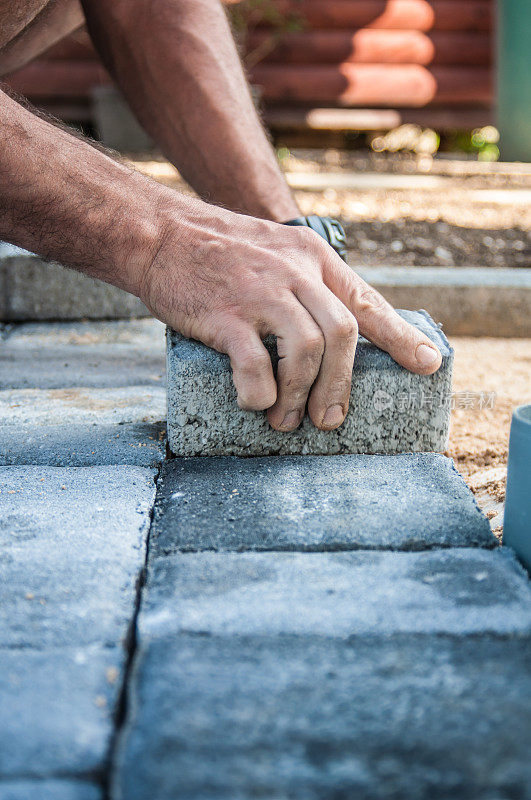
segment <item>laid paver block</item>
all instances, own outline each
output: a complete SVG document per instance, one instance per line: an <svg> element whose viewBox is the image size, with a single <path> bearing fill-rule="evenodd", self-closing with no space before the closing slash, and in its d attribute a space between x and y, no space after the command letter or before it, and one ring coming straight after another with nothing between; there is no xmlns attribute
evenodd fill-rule
<svg viewBox="0 0 531 800"><path fill-rule="evenodd" d="M256 553L228 554L206 553L180 554L153 560L148 571L148 581L139 622L141 638L184 632L210 636L252 636L291 635L348 637L361 634L370 636L414 633L464 636L483 633L531 635L531 585L510 551L461 548L418 553L361 551L350 553Z"/></svg>
<svg viewBox="0 0 531 800"><path fill-rule="evenodd" d="M249 800L252 796L283 800L321 800L327 798L366 800L426 800L433 798L457 800L503 800L527 798L530 782L531 638L417 636L329 638L325 636L283 636L217 637L206 632L163 635L145 646L136 664L129 717L114 778L115 800Z"/></svg>
<svg viewBox="0 0 531 800"><path fill-rule="evenodd" d="M75 319L111 319L149 316L149 311L138 298L119 289L52 262L48 262L38 256L8 244L0 243L0 320L9 321Z"/></svg>
<svg viewBox="0 0 531 800"><path fill-rule="evenodd" d="M500 269L473 267L372 267L357 270L362 277L375 288L394 306L405 308L425 308L436 319L441 322L447 335L514 337L531 337L531 269L520 268Z"/></svg>
<svg viewBox="0 0 531 800"><path fill-rule="evenodd" d="M103 792L97 785L82 781L58 780L51 779L47 780L22 780L0 781L0 800L103 800Z"/></svg>
<svg viewBox="0 0 531 800"><path fill-rule="evenodd" d="M65 425L74 426L92 424L104 425L130 423L156 423L166 419L166 390L161 386L138 385L134 386L111 388L77 387L54 389L17 389L0 391L0 426L24 426Z"/></svg>
<svg viewBox="0 0 531 800"><path fill-rule="evenodd" d="M444 335L425 312L400 311L402 316L423 331L439 346L443 355L443 364L434 376L416 376L401 367L388 355L364 339L360 339L354 369L349 413L343 425L336 431L318 431L307 417L296 431L289 433L275 431L269 426L264 412L244 411L238 408L228 357L167 329L168 437L170 449L178 456L257 455L297 454L380 453L439 451L445 448L448 434L453 353Z"/></svg>
<svg viewBox="0 0 531 800"><path fill-rule="evenodd" d="M100 322L40 324L27 324L14 328L0 348L0 389L19 389L30 388L49 389L67 387L109 387L165 384L165 374L163 324L152 319L139 321L119 322Z"/></svg>
<svg viewBox="0 0 531 800"><path fill-rule="evenodd" d="M436 547L475 546L494 547L496 541L472 494L449 459L439 454L428 453L388 456L354 455L322 456L283 456L264 458L212 458L174 459L163 466L159 480L151 537L151 551L158 555L181 551L214 550L326 550L389 549L418 550Z"/></svg>
<svg viewBox="0 0 531 800"><path fill-rule="evenodd" d="M165 424L136 423L119 425L42 425L4 426L0 443L0 466L43 465L62 467L82 467L102 465L131 465L149 467L159 465L165 458Z"/></svg>
<svg viewBox="0 0 531 800"><path fill-rule="evenodd" d="M89 648L73 647L48 650L16 649L0 649L0 706L2 710L2 724L0 728L0 779L12 778L98 776L104 769L114 729L114 715L120 692L121 673L124 665L125 653L121 647L98 647ZM94 795L85 793L87 798Z"/></svg>
<svg viewBox="0 0 531 800"><path fill-rule="evenodd" d="M135 608L137 579L144 565L146 542L155 490L153 469L125 466L83 468L27 467L0 467L0 606L3 612L3 621L0 627L0 647L37 647L77 645L96 643L113 646L125 640Z"/></svg>

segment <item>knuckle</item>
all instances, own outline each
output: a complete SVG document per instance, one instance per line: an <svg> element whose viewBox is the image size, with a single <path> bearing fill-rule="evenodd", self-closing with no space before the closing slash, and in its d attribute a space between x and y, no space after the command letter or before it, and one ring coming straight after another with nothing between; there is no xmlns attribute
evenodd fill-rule
<svg viewBox="0 0 531 800"><path fill-rule="evenodd" d="M337 320L333 327L332 334L333 338L339 342L343 343L350 344L356 341L358 334L358 327L356 319L351 315L349 315Z"/></svg>
<svg viewBox="0 0 531 800"><path fill-rule="evenodd" d="M240 370L243 374L252 375L262 374L270 368L271 363L269 355L265 352L258 352L254 350L250 350L243 355Z"/></svg>
<svg viewBox="0 0 531 800"><path fill-rule="evenodd" d="M306 333L302 340L301 348L306 357L312 361L316 360L320 361L323 355L325 347L325 343L323 335L320 330L317 330Z"/></svg>
<svg viewBox="0 0 531 800"><path fill-rule="evenodd" d="M351 307L363 312L380 312L387 309L387 303L383 296L370 286L361 284L363 285L355 285L351 291L350 296L350 301Z"/></svg>

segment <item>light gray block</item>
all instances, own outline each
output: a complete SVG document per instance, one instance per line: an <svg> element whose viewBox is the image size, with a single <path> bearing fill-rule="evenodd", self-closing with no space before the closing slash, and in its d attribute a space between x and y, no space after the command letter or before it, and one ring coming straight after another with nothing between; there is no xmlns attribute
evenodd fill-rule
<svg viewBox="0 0 531 800"><path fill-rule="evenodd" d="M152 386L165 385L164 341L163 336L164 326L156 320L149 319L140 321L37 324L26 324L14 328L0 347L0 389L19 389L30 388L49 389L80 386L85 387Z"/></svg>
<svg viewBox="0 0 531 800"><path fill-rule="evenodd" d="M357 635L427 634L465 636L489 633L504 635L531 635L531 588L526 576L510 552L503 550L490 551L469 548L416 553L362 552L346 553L266 553L221 554L209 553L180 554L154 560L150 567L147 588L139 623L140 637L157 637L184 632L212 636L322 636L342 638Z"/></svg>
<svg viewBox="0 0 531 800"><path fill-rule="evenodd" d="M421 550L436 547L475 546L494 547L496 541L472 494L450 460L441 455L428 453L387 456L350 455L326 456L286 456L244 459L232 457L216 458L174 459L164 464L159 480L150 540L152 554L158 555L181 551L220 550L286 550L323 551L369 549Z"/></svg>
<svg viewBox="0 0 531 800"><path fill-rule="evenodd" d="M353 376L350 407L345 423L338 430L327 432L317 430L307 417L296 431L289 433L274 431L268 424L265 413L238 409L228 357L194 341L185 339L171 330L167 332L168 434L170 450L179 456L311 454L419 452L444 449L448 435L453 352L444 336L426 313L403 311L402 316L425 332L441 349L444 361L438 372L431 376L413 375L394 362L390 356L363 339L359 342Z"/></svg>
<svg viewBox="0 0 531 800"><path fill-rule="evenodd" d="M441 322L447 335L511 337L531 337L531 269L464 268L408 267L374 267L357 270L362 277L375 288L395 307L414 309L419 307L427 309L433 318Z"/></svg>
<svg viewBox="0 0 531 800"><path fill-rule="evenodd" d="M114 727L113 718L119 695L125 654L120 647L71 647L40 651L28 649L0 649L0 706L2 710L2 724L0 728L0 788L2 778L87 777L100 775L105 767ZM93 799L94 792L86 791L80 795L80 800ZM40 795L35 793L30 800L40 800ZM65 799L77 797L64 793Z"/></svg>
<svg viewBox="0 0 531 800"><path fill-rule="evenodd" d="M0 442L0 466L43 465L59 467L84 467L102 465L128 465L152 467L161 463L165 457L166 440L164 424L137 423L117 425L76 424L72 425L4 425Z"/></svg>
<svg viewBox="0 0 531 800"><path fill-rule="evenodd" d="M150 316L149 312L138 298L115 287L61 266L8 244L0 243L0 321L94 319L108 319Z"/></svg>
<svg viewBox="0 0 531 800"><path fill-rule="evenodd" d="M127 423L158 423L166 418L166 390L161 386L138 385L115 388L76 387L56 389L17 389L0 391L0 426L15 426L18 430L21 426L60 425L74 426L94 424L103 425L111 425Z"/></svg>
<svg viewBox="0 0 531 800"><path fill-rule="evenodd" d="M30 647L61 646L99 643L110 646L122 644L134 612L137 579L144 562L146 541L155 491L154 470L136 467L63 468L28 466L24 467L4 467L0 469L0 604L4 619L0 629L0 647Z"/></svg>
<svg viewBox="0 0 531 800"><path fill-rule="evenodd" d="M0 800L103 800L103 795L101 790L97 785L83 781L57 780L26 780L22 779L11 781L0 781Z"/></svg>

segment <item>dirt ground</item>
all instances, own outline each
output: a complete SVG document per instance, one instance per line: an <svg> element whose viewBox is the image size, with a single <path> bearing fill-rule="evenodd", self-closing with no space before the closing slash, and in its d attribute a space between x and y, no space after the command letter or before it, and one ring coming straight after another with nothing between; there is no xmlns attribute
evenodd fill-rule
<svg viewBox="0 0 531 800"><path fill-rule="evenodd" d="M510 339L451 337L451 343L455 350L454 377L454 406L447 454L454 459L457 467L476 495L478 501L489 517L496 517L505 498L506 468L510 425L513 408L519 405L531 402L531 339ZM501 534L501 527L495 525L495 532Z"/></svg>

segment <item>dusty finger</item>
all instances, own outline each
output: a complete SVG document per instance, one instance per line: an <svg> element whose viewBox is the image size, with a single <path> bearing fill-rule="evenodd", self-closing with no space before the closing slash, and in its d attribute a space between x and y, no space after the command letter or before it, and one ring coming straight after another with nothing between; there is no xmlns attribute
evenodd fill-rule
<svg viewBox="0 0 531 800"><path fill-rule="evenodd" d="M324 347L324 336L309 313L293 298L292 303L286 304L279 318L273 322L279 356L277 372L277 401L268 411L268 419L271 426L277 430L290 431L298 427L304 415L309 392L319 373Z"/></svg>
<svg viewBox="0 0 531 800"><path fill-rule="evenodd" d="M309 415L316 426L325 430L335 429L342 424L348 410L358 331L356 319L338 298L323 284L305 283L297 289L296 295L318 324L324 335L325 348L318 377L312 388L308 404Z"/></svg>
<svg viewBox="0 0 531 800"><path fill-rule="evenodd" d="M327 272L326 281L328 286L343 302L357 319L360 333L382 349L388 352L394 360L412 372L420 374L433 374L440 366L442 358L437 346L423 333L403 319L381 295L354 272L339 261L333 269Z"/></svg>
<svg viewBox="0 0 531 800"><path fill-rule="evenodd" d="M269 354L255 330L247 326L233 331L225 349L230 358L233 376L233 380L238 396L238 404L242 409L251 410L264 410L270 407L275 403L277 396L277 389L271 361Z"/></svg>

